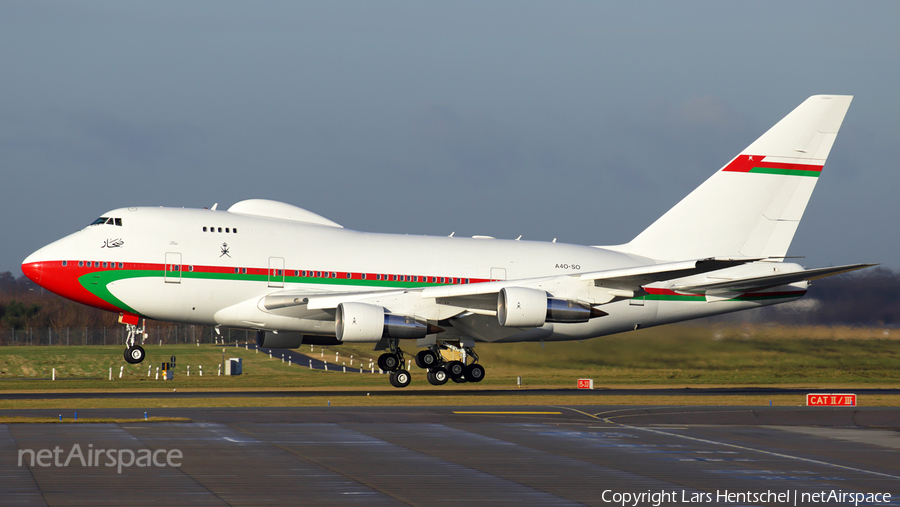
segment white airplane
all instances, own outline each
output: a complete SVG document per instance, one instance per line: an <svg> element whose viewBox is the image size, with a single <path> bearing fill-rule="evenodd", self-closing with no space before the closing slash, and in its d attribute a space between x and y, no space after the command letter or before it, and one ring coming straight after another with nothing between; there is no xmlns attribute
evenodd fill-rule
<svg viewBox="0 0 900 507"><path fill-rule="evenodd" d="M254 199L238 202L227 210L133 207L110 210L84 229L39 249L23 261L22 271L39 286L80 303L119 313L129 332L125 360L140 363L146 354L136 341L140 317L164 321L254 330L260 347L296 348L303 344L376 343L375 350L388 350L377 361L395 387L406 387L411 380L400 345L403 340L422 349L414 358L431 384L483 380L485 373L473 349L476 342L562 341L578 340L795 300L806 294L810 280L872 266L867 264L811 269L783 261L850 103L852 96L811 96L629 243L603 247L481 237L425 237L352 231L305 209L270 200ZM444 360L446 349L460 353L461 360Z"/></svg>

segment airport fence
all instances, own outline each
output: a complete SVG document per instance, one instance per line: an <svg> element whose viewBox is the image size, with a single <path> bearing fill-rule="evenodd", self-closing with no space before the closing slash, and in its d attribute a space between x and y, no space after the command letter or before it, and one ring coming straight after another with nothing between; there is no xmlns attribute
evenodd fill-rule
<svg viewBox="0 0 900 507"><path fill-rule="evenodd" d="M74 327L52 328L0 329L0 346L73 346L96 345L124 345L128 333L123 325L109 328L78 328ZM229 343L251 341L254 337L250 331L243 330L221 329L221 335L216 335L213 328L209 326L183 325L171 325L167 326L147 326L144 331L148 336L144 340L145 345L209 343Z"/></svg>

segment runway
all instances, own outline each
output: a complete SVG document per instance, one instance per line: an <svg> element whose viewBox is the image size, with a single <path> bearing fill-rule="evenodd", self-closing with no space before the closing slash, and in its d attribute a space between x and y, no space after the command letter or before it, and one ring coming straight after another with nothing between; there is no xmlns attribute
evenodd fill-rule
<svg viewBox="0 0 900 507"><path fill-rule="evenodd" d="M345 390L287 390L233 391L146 391L106 392L87 391L81 392L24 392L16 393L0 392L0 400L73 399L104 399L108 398L123 399L161 398L166 399L188 398L273 397L313 397L420 396L533 396L540 395L563 396L588 396L592 395L615 396L757 396L802 395L809 393L830 393L837 392L833 389L772 388L750 387L728 388L660 388L596 389L592 390L580 389L482 389L473 387L467 388L400 389L376 390L369 389ZM900 389L850 389L856 395L900 395Z"/></svg>
<svg viewBox="0 0 900 507"><path fill-rule="evenodd" d="M451 407L155 409L151 415L190 417L192 423L106 424L0 424L0 505L376 505L457 505L465 501L481 505L613 505L626 494L668 495L658 505L756 505L765 493L788 495L786 502L768 501L768 505L849 505L835 502L794 502L821 492L892 494L888 502L868 502L872 505L900 505L900 408L732 407L570 407L560 406ZM62 448L64 457L77 443L81 448L180 451L179 466L117 467L18 465L18 451ZM80 410L79 417L139 417L143 412L136 409ZM58 410L4 410L0 415L57 416ZM726 490L758 497L716 497ZM649 496L627 505L655 505Z"/></svg>

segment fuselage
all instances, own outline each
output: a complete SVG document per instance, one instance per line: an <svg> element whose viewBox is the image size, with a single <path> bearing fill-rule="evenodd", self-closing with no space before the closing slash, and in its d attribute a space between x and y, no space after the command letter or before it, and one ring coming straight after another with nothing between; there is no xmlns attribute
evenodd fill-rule
<svg viewBox="0 0 900 507"><path fill-rule="evenodd" d="M603 297L589 282L579 281L576 274L654 264L653 260L605 248L548 242L367 233L350 230L295 207L303 221L236 212L200 209L134 207L117 209L104 214L104 220L39 249L23 262L23 271L36 283L60 295L97 308L171 322L325 335L334 335L334 311L269 311L259 302L267 295L288 291L316 294L448 286L572 275L553 287L593 304ZM586 338L795 299L804 293L806 283L711 303L702 296L680 294L661 286L648 285L641 296L609 302L602 307L610 315L581 324L546 324L538 330L506 330L498 334L486 315L459 326L461 334L479 341L566 340ZM480 331L478 319L486 322Z"/></svg>

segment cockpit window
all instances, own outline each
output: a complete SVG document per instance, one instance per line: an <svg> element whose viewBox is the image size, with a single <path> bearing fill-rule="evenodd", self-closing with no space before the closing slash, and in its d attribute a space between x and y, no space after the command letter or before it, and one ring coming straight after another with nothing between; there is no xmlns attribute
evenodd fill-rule
<svg viewBox="0 0 900 507"><path fill-rule="evenodd" d="M90 224L91 226L96 225L103 224L119 226L122 226L122 218L100 217Z"/></svg>

